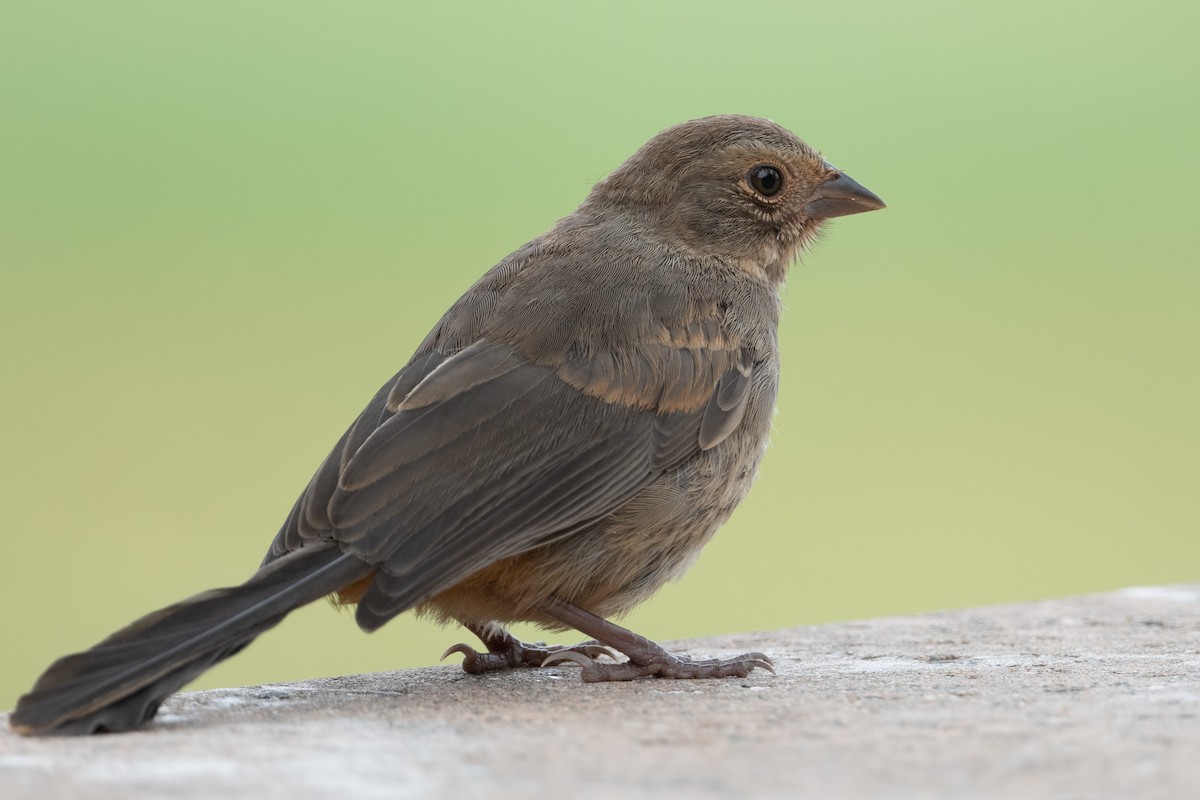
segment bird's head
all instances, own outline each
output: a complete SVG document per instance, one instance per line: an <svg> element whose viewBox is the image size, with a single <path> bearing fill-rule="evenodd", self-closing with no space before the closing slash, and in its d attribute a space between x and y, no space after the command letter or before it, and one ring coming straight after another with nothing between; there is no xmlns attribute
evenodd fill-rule
<svg viewBox="0 0 1200 800"><path fill-rule="evenodd" d="M765 275L777 282L782 281L788 267L816 234L825 219L884 208L884 201L830 164L820 154L788 130L768 120L744 116L725 115L702 118L677 125L658 134L594 189L585 206L627 209L665 241L704 255L717 257Z"/></svg>

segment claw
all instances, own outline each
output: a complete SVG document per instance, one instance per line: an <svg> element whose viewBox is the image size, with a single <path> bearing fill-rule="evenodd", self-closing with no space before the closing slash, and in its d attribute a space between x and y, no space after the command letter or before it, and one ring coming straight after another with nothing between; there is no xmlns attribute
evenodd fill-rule
<svg viewBox="0 0 1200 800"><path fill-rule="evenodd" d="M596 644L598 645L588 645L587 648L590 654L594 657L601 655L607 656L615 662L621 661L623 655L610 646Z"/></svg>
<svg viewBox="0 0 1200 800"><path fill-rule="evenodd" d="M747 653L740 657L743 663L750 668L751 672L755 668L759 668L768 671L773 675L777 674L774 668L772 660L765 654L758 652Z"/></svg>
<svg viewBox="0 0 1200 800"><path fill-rule="evenodd" d="M564 649L550 654L541 662L540 667L545 667L566 661L574 662L583 668L587 668L595 665L595 661L586 655L572 650L568 650Z"/></svg>
<svg viewBox="0 0 1200 800"><path fill-rule="evenodd" d="M459 653L463 654L466 658L474 658L479 655L477 651L464 643L458 643L451 646L440 656L439 661L443 661L452 654Z"/></svg>

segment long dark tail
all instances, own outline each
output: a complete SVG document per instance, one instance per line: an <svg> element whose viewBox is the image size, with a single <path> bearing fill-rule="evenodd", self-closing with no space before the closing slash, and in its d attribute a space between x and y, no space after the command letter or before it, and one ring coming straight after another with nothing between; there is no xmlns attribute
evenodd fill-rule
<svg viewBox="0 0 1200 800"><path fill-rule="evenodd" d="M292 610L334 592L370 573L370 566L353 555L344 555L334 546L316 545L299 549L263 567L243 585L207 591L150 614L115 633L86 651L60 658L47 669L28 694L21 697L9 720L12 728L23 734L83 734L134 729L154 716L163 700L208 668L242 649L261 633L277 624Z"/></svg>

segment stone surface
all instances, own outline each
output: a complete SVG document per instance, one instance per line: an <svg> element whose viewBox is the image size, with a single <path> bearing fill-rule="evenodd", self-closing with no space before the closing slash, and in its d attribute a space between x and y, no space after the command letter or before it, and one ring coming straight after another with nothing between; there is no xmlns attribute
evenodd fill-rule
<svg viewBox="0 0 1200 800"><path fill-rule="evenodd" d="M678 682L649 680L620 684L582 685L571 666L474 677L448 666L298 683L182 694L167 702L155 725L139 733L81 738L28 739L0 731L0 785L4 798L344 798L497 797L630 798L1179 798L1200 796L1200 585L1130 589L1103 595L803 628L676 643L677 649L718 655L760 649L775 658L778 676L758 672L743 680Z"/></svg>

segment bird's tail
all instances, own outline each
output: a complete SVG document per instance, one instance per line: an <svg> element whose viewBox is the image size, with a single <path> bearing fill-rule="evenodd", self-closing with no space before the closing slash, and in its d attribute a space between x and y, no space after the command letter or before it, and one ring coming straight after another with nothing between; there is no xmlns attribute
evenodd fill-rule
<svg viewBox="0 0 1200 800"><path fill-rule="evenodd" d="M22 734L83 734L134 729L154 716L162 700L219 661L239 651L261 633L277 624L292 610L334 592L370 573L370 566L353 555L343 554L335 546L315 545L299 549L264 566L243 585L207 591L150 614L121 629L88 650L60 658L43 673L29 693L20 698L9 720L11 727Z"/></svg>

